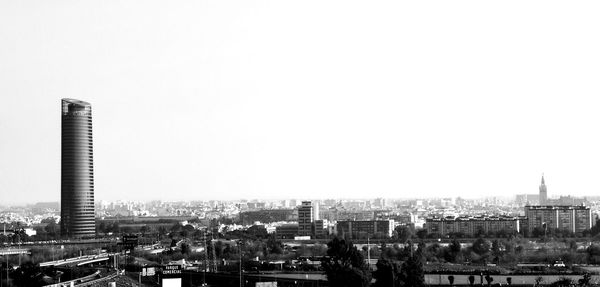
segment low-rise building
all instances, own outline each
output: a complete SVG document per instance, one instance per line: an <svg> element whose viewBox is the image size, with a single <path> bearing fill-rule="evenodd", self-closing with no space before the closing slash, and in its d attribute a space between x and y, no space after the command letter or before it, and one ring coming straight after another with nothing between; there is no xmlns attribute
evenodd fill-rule
<svg viewBox="0 0 600 287"><path fill-rule="evenodd" d="M265 210L252 211L240 212L240 218L243 225L250 225L255 222L268 223L286 221L296 221L298 218L296 209L267 209Z"/></svg>
<svg viewBox="0 0 600 287"><path fill-rule="evenodd" d="M285 224L280 226L276 227L276 235L278 239L294 239L295 236L299 235L299 231L298 224Z"/></svg>

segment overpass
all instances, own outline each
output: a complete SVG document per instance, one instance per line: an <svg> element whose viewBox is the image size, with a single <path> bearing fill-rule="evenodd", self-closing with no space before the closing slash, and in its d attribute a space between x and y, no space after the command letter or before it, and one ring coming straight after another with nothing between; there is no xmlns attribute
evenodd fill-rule
<svg viewBox="0 0 600 287"><path fill-rule="evenodd" d="M109 260L109 256L116 255L114 254L104 254L100 255L89 255L58 260L45 262L39 264L40 267L51 266L60 266L64 265L71 266L77 265L78 266L89 264L97 262Z"/></svg>
<svg viewBox="0 0 600 287"><path fill-rule="evenodd" d="M4 256L5 255L9 255L26 254L30 254L30 250L29 249L21 248L2 248L4 249L0 249L0 255Z"/></svg>

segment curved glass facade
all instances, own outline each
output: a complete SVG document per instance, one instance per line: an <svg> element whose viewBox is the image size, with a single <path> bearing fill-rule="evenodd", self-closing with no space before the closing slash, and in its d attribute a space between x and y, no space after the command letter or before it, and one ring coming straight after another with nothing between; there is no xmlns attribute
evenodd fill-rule
<svg viewBox="0 0 600 287"><path fill-rule="evenodd" d="M62 99L62 121L61 174L61 232L63 236L70 238L95 237L94 191L93 158L92 123L91 105L87 102L71 99Z"/></svg>

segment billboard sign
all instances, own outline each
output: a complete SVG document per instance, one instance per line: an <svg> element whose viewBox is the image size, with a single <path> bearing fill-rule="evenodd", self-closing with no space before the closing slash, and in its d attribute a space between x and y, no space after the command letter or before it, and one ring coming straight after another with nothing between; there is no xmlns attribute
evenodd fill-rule
<svg viewBox="0 0 600 287"><path fill-rule="evenodd" d="M180 275L182 272L181 266L179 265L167 265L163 268L162 273L164 275Z"/></svg>
<svg viewBox="0 0 600 287"><path fill-rule="evenodd" d="M134 249L139 243L138 236L136 235L124 235L122 239L122 245L123 245L125 249Z"/></svg>

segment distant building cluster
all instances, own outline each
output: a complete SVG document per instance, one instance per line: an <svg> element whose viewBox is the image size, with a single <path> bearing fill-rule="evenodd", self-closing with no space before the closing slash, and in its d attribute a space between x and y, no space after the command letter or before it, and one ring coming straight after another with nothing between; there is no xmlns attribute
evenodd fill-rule
<svg viewBox="0 0 600 287"><path fill-rule="evenodd" d="M9 231L29 228L42 234L56 234L52 225L61 222L62 236L69 237L105 236L118 232L156 232L160 230L168 230L176 223L192 225L196 229L208 229L213 232L227 232L259 225L278 238L288 240L325 239L336 236L352 239L383 238L393 237L396 231L405 233L407 227L420 236L461 236L468 237L502 235L521 233L526 236L538 236L547 232L585 233L595 225L600 206L600 197L579 198L567 196L549 198L543 175L538 194L520 194L516 198L490 197L478 199L448 198L387 200L382 198L360 200L356 199L331 199L304 201L293 199L276 200L196 201L168 202L157 201L141 202L119 200L110 202L97 201L95 208L88 206L93 203L93 181L90 177L71 172L75 170L92 170L90 154L86 154L83 166L70 164L70 154L64 151L65 157L63 179L63 194L62 207L56 202L46 202L24 207L0 207L0 224L4 224ZM81 131L89 129L91 119L85 119L80 126L69 123L70 131L64 126L65 148L91 147L91 139L84 136L80 142ZM67 108L64 112L87 117L90 108L74 99L63 103ZM95 211L95 225L88 217ZM77 144L70 144L68 137L76 139ZM68 122L74 119L64 118Z"/></svg>
<svg viewBox="0 0 600 287"><path fill-rule="evenodd" d="M395 223L393 219L387 220L374 220L374 211L367 212L368 216L360 216L358 221L355 216L350 219L331 221L324 219L318 219L320 214L332 214L328 211L318 212L318 204L314 204L310 201L303 201L301 205L297 209L297 224L284 224L277 227L276 230L277 237L281 239L306 238L327 238L328 235L333 234L347 238L353 239L362 238L387 238L391 237L395 227ZM365 215L363 211L356 214ZM335 221L335 224L328 224Z"/></svg>
<svg viewBox="0 0 600 287"><path fill-rule="evenodd" d="M425 227L428 234L437 234L443 236L453 234L460 234L471 237L483 234L504 232L509 233L528 232L529 235L537 228L544 230L553 229L575 233L580 233L590 229L594 223L594 219L590 207L582 206L555 206L551 205L539 206L528 206L525 207L525 216L521 217L457 217L435 218L427 218Z"/></svg>

